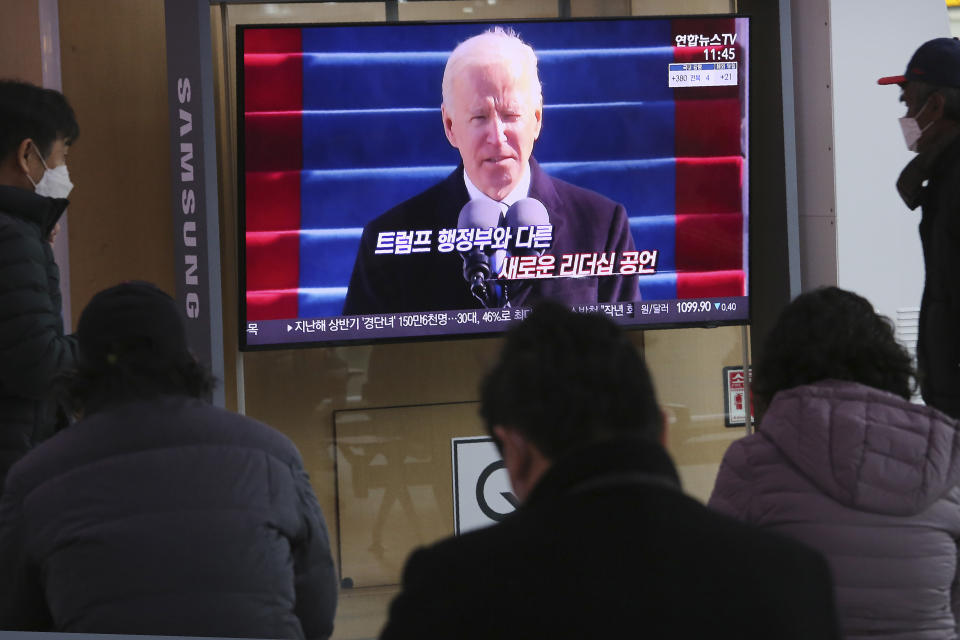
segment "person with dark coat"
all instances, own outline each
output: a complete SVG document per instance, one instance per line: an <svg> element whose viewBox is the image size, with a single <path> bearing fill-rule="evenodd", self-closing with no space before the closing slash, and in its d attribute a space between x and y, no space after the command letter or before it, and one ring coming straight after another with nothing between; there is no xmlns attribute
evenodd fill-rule
<svg viewBox="0 0 960 640"><path fill-rule="evenodd" d="M639 300L638 275L621 273L617 266L623 254L635 250L625 207L599 194L551 177L532 158L533 147L541 132L543 101L535 51L512 31L496 27L460 43L449 56L443 74L441 112L445 136L461 157L461 165L438 184L396 206L365 225L342 312L347 315L450 310L508 306L529 307L541 300L552 300L573 306ZM467 203L486 214L468 215L464 226L489 231L496 227L513 227L511 233L529 225L549 229L549 238L541 237L535 245L544 259L553 259L553 274L560 274L564 256L582 253L614 254L609 274L574 277L496 279L499 271L510 272L503 267L505 250L487 251L484 293L478 293L463 259L450 242L447 252L440 251L439 236L442 230L456 229ZM381 236L429 230L438 244L428 252L396 255L382 249Z"/></svg>
<svg viewBox="0 0 960 640"><path fill-rule="evenodd" d="M918 154L903 170L897 181L897 188L906 205L912 210L921 207L919 231L924 256L925 280L921 302L917 346L917 374L923 401L955 418L960 418L960 42L955 38L936 38L921 45L911 58L903 75L880 78L878 84L898 84L901 89L900 101L906 105L907 111L900 121L907 147Z"/></svg>
<svg viewBox="0 0 960 640"><path fill-rule="evenodd" d="M831 287L801 295L784 310L768 338L753 379L754 398L763 415L758 431L733 443L726 453L708 506L733 517L791 537L822 552L831 566L843 636L848 639L949 640L956 638L960 609L960 573L956 562L960 539L960 423L933 408L910 403L911 362L908 353L896 342L890 322L875 313L870 302L851 292Z"/></svg>
<svg viewBox="0 0 960 640"><path fill-rule="evenodd" d="M364 229L344 308L344 314L362 314L471 309L481 305L464 281L462 256L457 252L402 255L376 255L377 238L383 233L397 230L455 228L460 209L471 201L464 183L464 169L461 165L442 181L370 222ZM634 248L627 215L623 206L597 193L550 177L531 156L529 160L530 183L528 196L542 202L550 213L552 232L550 253L555 256L558 271L561 256L590 250L619 255ZM531 306L538 300L547 299L572 305L591 305L603 302L631 301L639 298L637 276L610 275L589 277L513 280L508 286L510 304L519 307Z"/></svg>
<svg viewBox="0 0 960 640"><path fill-rule="evenodd" d="M0 505L0 630L306 639L328 638L332 632L337 590L326 525L298 451L288 438L263 423L212 406L204 398L213 386L209 376L188 351L183 321L173 298L147 283L125 283L98 293L83 311L78 324L79 366L71 388L81 419L31 451L11 469Z"/></svg>
<svg viewBox="0 0 960 640"><path fill-rule="evenodd" d="M798 543L718 515L682 492L676 470L663 446L663 422L648 371L630 341L612 321L600 314L577 314L550 302L536 307L525 321L508 334L500 359L483 380L480 413L500 451L520 508L498 523L416 551L407 560L400 593L392 603L381 639L646 638L832 639L838 637L829 572L822 556Z"/></svg>
<svg viewBox="0 0 960 640"><path fill-rule="evenodd" d="M72 109L61 93L20 82L0 79L0 492L7 471L15 461L65 423L65 416L56 403L55 384L59 376L74 366L76 345L73 337L64 335L58 267L54 259L52 244L59 220L68 204L66 198L72 188L66 164L68 146L77 139L79 131Z"/></svg>

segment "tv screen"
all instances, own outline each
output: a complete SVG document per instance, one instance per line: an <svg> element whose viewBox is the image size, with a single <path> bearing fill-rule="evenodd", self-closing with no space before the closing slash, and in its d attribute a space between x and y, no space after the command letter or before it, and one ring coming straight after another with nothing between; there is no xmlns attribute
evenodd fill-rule
<svg viewBox="0 0 960 640"><path fill-rule="evenodd" d="M238 99L241 349L492 334L506 330L540 300L550 299L582 312L603 312L627 327L699 326L748 322L749 26L747 18L729 16L475 23L417 23L238 27ZM534 50L542 93L538 96L528 56L509 36L516 35ZM496 32L463 46L451 66L445 94L442 84L448 59L459 44L490 29Z"/></svg>

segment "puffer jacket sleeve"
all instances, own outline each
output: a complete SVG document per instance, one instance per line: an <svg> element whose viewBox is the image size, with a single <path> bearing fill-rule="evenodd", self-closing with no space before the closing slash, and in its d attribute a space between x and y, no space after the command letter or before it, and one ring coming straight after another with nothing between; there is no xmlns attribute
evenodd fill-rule
<svg viewBox="0 0 960 640"><path fill-rule="evenodd" d="M298 495L302 526L300 534L293 543L296 601L295 612L301 623L305 636L309 640L328 638L332 634L334 617L337 603L337 582L332 559L328 532L322 512L305 470L301 467L293 469Z"/></svg>
<svg viewBox="0 0 960 640"><path fill-rule="evenodd" d="M39 235L33 237L31 228L6 216L0 216L0 388L24 397L41 399L48 395L56 378L73 366L76 358L76 342L73 336L63 336L58 290L59 272L51 248Z"/></svg>
<svg viewBox="0 0 960 640"><path fill-rule="evenodd" d="M956 631L960 636L960 539L957 542L957 563L954 578L951 587L951 606L956 627Z"/></svg>
<svg viewBox="0 0 960 640"><path fill-rule="evenodd" d="M47 606L41 583L39 567L32 563L29 558L23 520L22 503L19 497L7 491L0 502L0 629L28 631L52 631L52 617Z"/></svg>
<svg viewBox="0 0 960 640"><path fill-rule="evenodd" d="M744 438L734 442L727 450L723 458L713 491L708 502L709 507L719 512L744 522L752 522L752 507L754 496L753 470L748 457L748 446Z"/></svg>

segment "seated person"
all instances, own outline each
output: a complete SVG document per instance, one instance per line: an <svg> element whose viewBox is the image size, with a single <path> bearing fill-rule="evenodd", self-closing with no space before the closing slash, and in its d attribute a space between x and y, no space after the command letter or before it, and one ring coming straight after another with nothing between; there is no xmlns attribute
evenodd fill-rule
<svg viewBox="0 0 960 640"><path fill-rule="evenodd" d="M758 432L733 443L725 455L709 505L720 512L794 538L822 552L831 566L841 627L845 638L921 639L956 638L960 598L957 552L960 535L960 441L957 422L933 409L911 403L911 358L895 339L891 323L875 313L870 302L855 294L831 286L801 295L786 307L766 340L751 386L761 419Z"/></svg>
<svg viewBox="0 0 960 640"><path fill-rule="evenodd" d="M461 212L468 202L492 212L492 222L481 227L498 226L513 219L511 207L525 207L535 199L546 209L544 226L552 227L549 245L540 248L555 258L558 271L561 255L582 252L622 252L635 250L624 207L599 194L548 176L530 155L541 130L543 104L535 51L513 33L496 28L460 43L448 59L443 76L441 113L446 138L461 154L462 164L441 182L371 221L364 229L342 313L363 314L447 310L509 306L531 306L536 300L549 299L571 305L638 300L638 276L618 275L534 280L490 281L488 295L475 295L462 256L456 252L403 255L376 255L378 238L381 232L456 229ZM485 255L491 278L496 278L504 250ZM519 220L531 219L520 213Z"/></svg>
<svg viewBox="0 0 960 640"><path fill-rule="evenodd" d="M67 632L271 638L327 638L332 631L337 591L326 526L297 449L286 437L266 425L212 406L204 398L213 386L209 376L188 351L184 326L174 300L147 283L125 283L96 294L78 322L79 369L73 381L73 398L82 419L25 455L12 469L0 505L0 629Z"/></svg>
<svg viewBox="0 0 960 640"><path fill-rule="evenodd" d="M448 638L468 639L617 638L633 635L646 638L837 639L830 577L823 558L800 544L720 516L682 492L676 470L662 444L665 430L649 373L631 342L611 320L600 314L575 314L553 303L543 303L508 335L500 357L481 385L481 414L502 455L520 509L491 527L472 531L412 553L404 570L402 590L391 605L382 640Z"/></svg>

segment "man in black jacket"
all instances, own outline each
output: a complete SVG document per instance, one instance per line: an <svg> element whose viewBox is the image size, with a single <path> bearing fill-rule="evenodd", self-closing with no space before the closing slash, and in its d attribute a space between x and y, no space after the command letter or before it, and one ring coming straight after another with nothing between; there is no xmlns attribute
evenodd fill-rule
<svg viewBox="0 0 960 640"><path fill-rule="evenodd" d="M60 93L20 82L0 80L0 491L6 473L12 464L35 444L51 435L63 419L53 398L54 383L60 374L73 367L76 347L74 339L63 334L58 267L54 260L51 244L71 188L66 163L67 148L78 137L78 128L72 109Z"/></svg>
<svg viewBox="0 0 960 640"><path fill-rule="evenodd" d="M712 512L681 492L676 470L662 445L663 427L650 376L638 353L617 325L600 315L578 315L556 305L540 306L508 336L500 359L482 383L481 414L502 454L520 508L499 523L412 553L404 572L402 590L392 604L382 639L410 638L653 638L838 639L829 570L821 556L797 543L744 525Z"/></svg>
<svg viewBox="0 0 960 640"><path fill-rule="evenodd" d="M880 78L878 84L897 84L901 87L900 101L906 105L907 111L900 121L908 148L918 154L904 169L897 182L897 189L910 210L921 207L922 213L919 229L924 255L925 281L921 304L917 350L918 378L923 399L927 404L960 419L960 41L954 38L937 38L924 43L913 55L903 75Z"/></svg>
<svg viewBox="0 0 960 640"><path fill-rule="evenodd" d="M97 633L308 639L327 638L332 632L337 590L326 525L298 451L291 441L269 426L213 406L204 400L213 381L187 350L185 328L173 298L145 283L126 283L95 295L78 320L78 370L72 381L72 395L82 419L35 448L12 467L0 506L0 629Z"/></svg>

